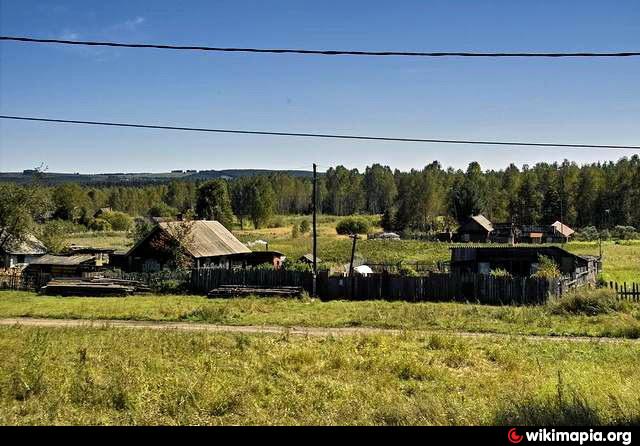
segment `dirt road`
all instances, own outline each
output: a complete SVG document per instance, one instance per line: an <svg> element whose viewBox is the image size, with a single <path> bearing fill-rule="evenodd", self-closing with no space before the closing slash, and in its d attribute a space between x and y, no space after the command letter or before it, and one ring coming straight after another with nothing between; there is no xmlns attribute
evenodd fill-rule
<svg viewBox="0 0 640 446"><path fill-rule="evenodd" d="M602 342L611 343L640 342L638 339L631 339L600 337L566 336L522 335L434 330L410 330L388 329L368 327L351 327L337 328L292 326L294 327L253 325L249 326L221 325L202 323L151 321L114 320L51 319L30 318L0 318L0 325L7 326L27 326L61 328L68 327L76 327L141 329L196 331L255 334L284 334L300 336L338 336L370 334L381 334L398 335L404 333L429 334L437 334L474 338L515 338L538 341Z"/></svg>

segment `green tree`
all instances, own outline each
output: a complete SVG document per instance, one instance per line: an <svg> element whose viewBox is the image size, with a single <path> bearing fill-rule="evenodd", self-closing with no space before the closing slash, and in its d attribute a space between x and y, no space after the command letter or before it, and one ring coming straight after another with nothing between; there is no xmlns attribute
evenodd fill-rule
<svg viewBox="0 0 640 446"><path fill-rule="evenodd" d="M199 187L197 196L196 207L196 214L200 219L211 220L216 220L227 228L231 228L233 223L233 215L227 182L221 179L217 179L205 183Z"/></svg>
<svg viewBox="0 0 640 446"><path fill-rule="evenodd" d="M252 179L248 192L247 200L248 204L249 216L255 228L261 228L266 224L274 213L276 198L269 180L266 176L257 176Z"/></svg>

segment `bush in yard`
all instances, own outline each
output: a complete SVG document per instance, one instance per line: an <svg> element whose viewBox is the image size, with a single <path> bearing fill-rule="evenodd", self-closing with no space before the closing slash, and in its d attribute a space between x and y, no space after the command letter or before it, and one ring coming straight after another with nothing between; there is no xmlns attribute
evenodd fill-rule
<svg viewBox="0 0 640 446"><path fill-rule="evenodd" d="M135 220L135 224L129 232L127 236L133 240L134 244L141 240L149 234L154 227L154 224L144 218L139 218Z"/></svg>
<svg viewBox="0 0 640 446"><path fill-rule="evenodd" d="M352 218L346 218L342 220L337 224L336 228L336 232L341 235L360 234L365 234L369 231L370 227L370 223L366 220L361 218Z"/></svg>
<svg viewBox="0 0 640 446"><path fill-rule="evenodd" d="M294 239L298 238L300 234L298 225L294 224L292 228L291 234L291 238Z"/></svg>
<svg viewBox="0 0 640 446"><path fill-rule="evenodd" d="M92 220L89 224L89 228L93 231L112 231L113 229L109 221L106 220L102 218L97 218Z"/></svg>
<svg viewBox="0 0 640 446"><path fill-rule="evenodd" d="M576 240L591 241L598 240L600 235L597 229L593 226L589 226L582 229L578 232L574 238Z"/></svg>
<svg viewBox="0 0 640 446"><path fill-rule="evenodd" d="M553 279L560 277L561 273L559 268L557 264L552 259L548 257L543 255L539 255L538 258L539 266L538 264L538 269L535 273L530 276L534 278Z"/></svg>
<svg viewBox="0 0 640 446"><path fill-rule="evenodd" d="M275 216L277 217L273 217L269 220L268 227L271 228L277 228L284 227L285 225L285 219L281 216Z"/></svg>
<svg viewBox="0 0 640 446"><path fill-rule="evenodd" d="M411 264L404 262L403 262L399 265L398 269L398 273L402 276L411 277L415 277L419 276L419 275L415 268Z"/></svg>
<svg viewBox="0 0 640 446"><path fill-rule="evenodd" d="M581 314L591 316L619 311L623 312L629 310L629 303L617 299L613 290L605 289L591 289L581 288L570 292L558 300L549 303L549 308L552 314Z"/></svg>
<svg viewBox="0 0 640 446"><path fill-rule="evenodd" d="M496 268L498 269L491 270L490 275L491 277L496 278L510 278L513 276L506 269L500 268Z"/></svg>
<svg viewBox="0 0 640 446"><path fill-rule="evenodd" d="M299 229L300 233L304 234L310 231L310 225L308 221L308 220L304 219L300 224Z"/></svg>
<svg viewBox="0 0 640 446"><path fill-rule="evenodd" d="M102 218L107 221L108 221L111 226L112 230L117 231L127 231L131 228L133 224L133 220L128 214L121 212L107 212L102 215Z"/></svg>

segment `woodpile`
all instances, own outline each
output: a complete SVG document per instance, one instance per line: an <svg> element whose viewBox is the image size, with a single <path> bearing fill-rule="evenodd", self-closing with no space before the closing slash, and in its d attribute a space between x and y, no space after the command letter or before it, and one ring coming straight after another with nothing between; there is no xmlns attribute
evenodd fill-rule
<svg viewBox="0 0 640 446"><path fill-rule="evenodd" d="M222 297L226 298L231 297L240 297L252 295L262 297L299 297L303 290L303 287L289 286L282 286L274 288L270 288L257 286L239 285L222 285L209 291L208 297L212 298Z"/></svg>
<svg viewBox="0 0 640 446"><path fill-rule="evenodd" d="M47 295L74 296L87 296L91 297L114 296L126 296L142 292L149 292L150 288L145 284L138 281L98 277L92 278L88 277L86 278L54 278L41 288L40 292Z"/></svg>

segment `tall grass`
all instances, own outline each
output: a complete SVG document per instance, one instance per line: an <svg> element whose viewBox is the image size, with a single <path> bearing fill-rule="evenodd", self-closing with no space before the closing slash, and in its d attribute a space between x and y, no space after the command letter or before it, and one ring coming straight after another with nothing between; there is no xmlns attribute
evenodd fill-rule
<svg viewBox="0 0 640 446"><path fill-rule="evenodd" d="M0 424L374 424L397 425L420 424L529 424L588 423L603 424L630 423L637 419L640 372L636 364L640 345L629 343L613 345L602 344L478 339L463 339L445 335L425 336L412 334L309 338L291 336L190 333L152 330L85 329L45 329L0 327ZM32 365L40 387L26 396L12 390L10 377L25 373Z"/></svg>

